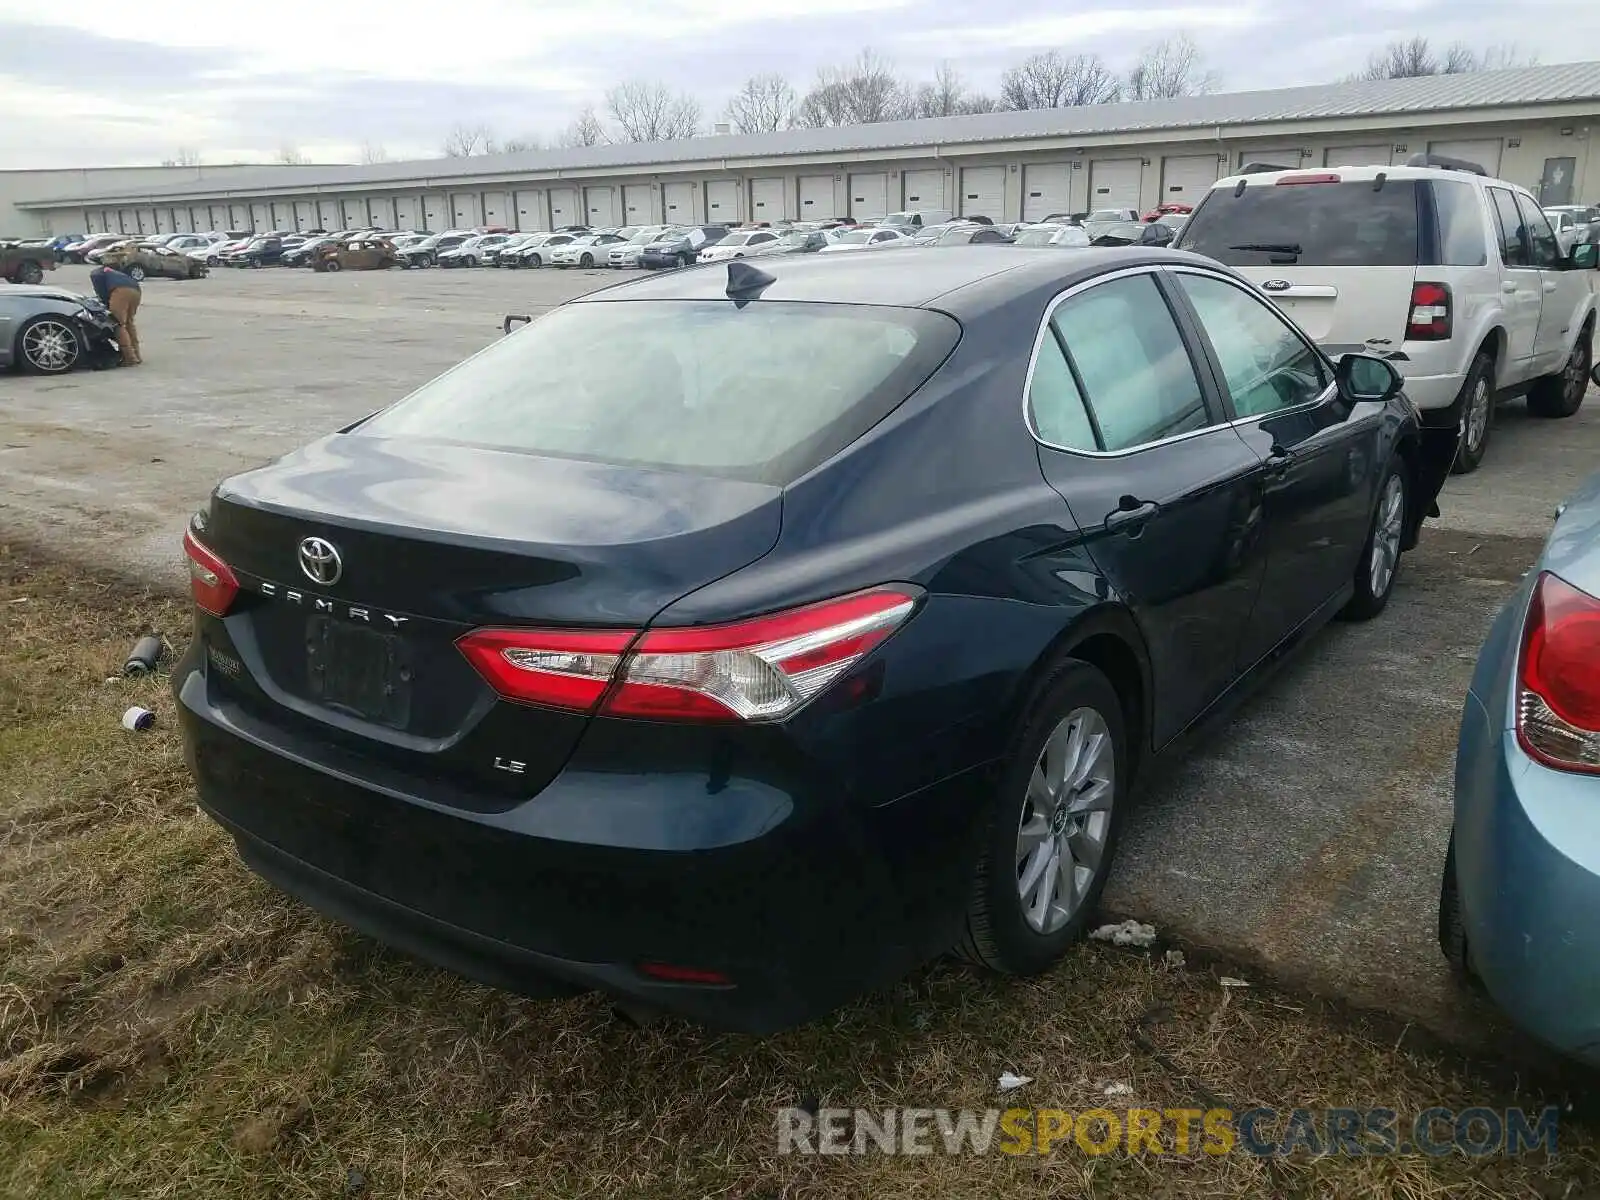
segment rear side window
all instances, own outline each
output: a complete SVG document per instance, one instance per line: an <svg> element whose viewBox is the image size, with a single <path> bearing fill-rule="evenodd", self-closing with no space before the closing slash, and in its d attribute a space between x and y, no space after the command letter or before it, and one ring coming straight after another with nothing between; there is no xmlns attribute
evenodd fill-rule
<svg viewBox="0 0 1600 1200"><path fill-rule="evenodd" d="M1531 266L1531 258L1524 223L1517 209L1514 194L1503 188L1490 188L1489 192L1496 215L1496 222L1502 262L1505 266L1524 268Z"/></svg>
<svg viewBox="0 0 1600 1200"><path fill-rule="evenodd" d="M1053 320L1047 327L1035 363L1029 390L1029 405L1036 434L1042 440L1056 447L1092 451L1100 448L1081 393L1068 362Z"/></svg>
<svg viewBox="0 0 1600 1200"><path fill-rule="evenodd" d="M813 468L860 436L919 387L956 346L961 326L949 316L921 309L763 301L738 308L729 301L610 301L567 304L488 348L361 425L355 435L427 438L551 456L687 472L782 485Z"/></svg>
<svg viewBox="0 0 1600 1200"><path fill-rule="evenodd" d="M1417 196L1414 180L1387 180L1380 190L1371 181L1310 184L1261 184L1246 186L1238 196L1228 187L1212 190L1181 231L1177 242L1183 248L1235 266L1301 265L1318 266L1415 266L1419 262Z"/></svg>
<svg viewBox="0 0 1600 1200"><path fill-rule="evenodd" d="M1206 427L1211 423L1192 362L1169 309L1152 276L1141 274L1098 284L1058 306L1052 321L1078 373L1103 451L1125 450Z"/></svg>
<svg viewBox="0 0 1600 1200"><path fill-rule="evenodd" d="M1542 210L1526 195L1516 195L1516 200L1529 236L1533 264L1542 268L1558 268L1562 257L1557 238Z"/></svg>
<svg viewBox="0 0 1600 1200"><path fill-rule="evenodd" d="M1473 185L1455 181L1433 181L1432 188L1439 228L1441 266L1483 266L1487 261L1481 202Z"/></svg>

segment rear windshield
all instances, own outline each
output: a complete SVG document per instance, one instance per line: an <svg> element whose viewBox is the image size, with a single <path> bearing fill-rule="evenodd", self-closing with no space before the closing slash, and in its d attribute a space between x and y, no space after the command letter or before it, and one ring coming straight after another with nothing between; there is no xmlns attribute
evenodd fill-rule
<svg viewBox="0 0 1600 1200"><path fill-rule="evenodd" d="M919 387L955 347L961 328L940 312L892 307L758 301L739 308L729 301L613 301L576 303L555 310L451 370L360 426L358 435L422 437L550 456L691 472L781 485L790 482L856 439Z"/></svg>
<svg viewBox="0 0 1600 1200"><path fill-rule="evenodd" d="M1416 266L1418 262L1417 196L1414 180L1388 180L1376 191L1373 181L1286 185L1260 184L1245 187L1237 197L1229 187L1212 190L1181 231L1176 245L1233 266L1300 265Z"/></svg>

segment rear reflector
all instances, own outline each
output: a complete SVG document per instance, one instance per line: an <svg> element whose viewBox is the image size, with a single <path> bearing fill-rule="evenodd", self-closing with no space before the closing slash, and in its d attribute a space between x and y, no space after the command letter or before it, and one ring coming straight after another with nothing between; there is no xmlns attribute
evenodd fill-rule
<svg viewBox="0 0 1600 1200"><path fill-rule="evenodd" d="M714 970L654 962L644 962L637 965L639 973L658 981L701 985L706 986L729 986L733 981L724 973Z"/></svg>
<svg viewBox="0 0 1600 1200"><path fill-rule="evenodd" d="M637 634L627 631L547 631L508 629L481 629L461 637L456 645L494 690L507 699L591 713L611 683L623 652Z"/></svg>
<svg viewBox="0 0 1600 1200"><path fill-rule="evenodd" d="M1516 723L1518 740L1525 752L1545 765L1566 770L1600 774L1600 600L1546 572L1535 583L1525 621L1519 666Z"/></svg>
<svg viewBox="0 0 1600 1200"><path fill-rule="evenodd" d="M1448 340L1452 335L1452 297L1449 285L1429 282L1416 282L1413 286L1405 339L1415 341Z"/></svg>
<svg viewBox="0 0 1600 1200"><path fill-rule="evenodd" d="M184 550L190 566L191 591L194 602L201 610L218 617L226 615L238 594L239 586L236 578L226 563L211 550L195 538L192 531L186 530L183 541Z"/></svg>
<svg viewBox="0 0 1600 1200"><path fill-rule="evenodd" d="M461 637L457 646L494 690L507 699L587 713L600 709L610 715L686 721L774 720L782 718L822 692L895 631L915 609L916 595L909 589L885 587L762 617L719 626L652 630L641 635L626 630L568 631L481 629Z"/></svg>
<svg viewBox="0 0 1600 1200"><path fill-rule="evenodd" d="M1294 185L1327 184L1341 182L1341 176L1335 173L1315 173L1311 174L1300 174L1281 177L1275 181L1277 186Z"/></svg>

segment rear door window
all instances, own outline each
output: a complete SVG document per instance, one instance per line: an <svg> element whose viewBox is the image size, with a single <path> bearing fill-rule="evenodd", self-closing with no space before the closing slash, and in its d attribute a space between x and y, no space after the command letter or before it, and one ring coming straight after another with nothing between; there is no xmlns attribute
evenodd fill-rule
<svg viewBox="0 0 1600 1200"><path fill-rule="evenodd" d="M1524 222L1518 210L1513 193L1503 188L1492 187L1488 189L1496 216L1496 222L1502 262L1507 268L1528 268L1532 266L1531 249Z"/></svg>
<svg viewBox="0 0 1600 1200"><path fill-rule="evenodd" d="M1535 266L1545 269L1559 268L1562 257L1558 241L1544 213L1529 197L1517 194L1515 199L1529 237L1531 260Z"/></svg>
<svg viewBox="0 0 1600 1200"><path fill-rule="evenodd" d="M1221 367L1235 411L1241 417L1264 415L1319 400L1331 381L1323 357L1287 325L1275 308L1239 287L1210 276L1176 272L1175 277L1193 305Z"/></svg>
<svg viewBox="0 0 1600 1200"><path fill-rule="evenodd" d="M1372 181L1304 184L1259 184L1247 186L1236 196L1231 188L1212 190L1181 231L1178 245L1233 266L1305 265L1314 266L1415 266L1418 262L1417 192L1414 180L1388 180L1376 191Z"/></svg>
<svg viewBox="0 0 1600 1200"><path fill-rule="evenodd" d="M1439 226L1440 264L1451 266L1483 266L1487 261L1482 205L1475 188L1470 184L1448 180L1437 180L1431 184Z"/></svg>

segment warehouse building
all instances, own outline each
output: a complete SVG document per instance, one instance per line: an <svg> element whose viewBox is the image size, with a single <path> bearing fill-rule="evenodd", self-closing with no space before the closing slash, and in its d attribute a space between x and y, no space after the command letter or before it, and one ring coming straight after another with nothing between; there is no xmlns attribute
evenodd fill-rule
<svg viewBox="0 0 1600 1200"><path fill-rule="evenodd" d="M1534 191L1547 205L1600 199L1600 166L1589 153L1591 127L1600 134L1600 63L1577 63L1461 75L1363 82L1099 106L925 119L840 128L809 129L448 159L306 169L274 167L153 186L112 186L92 195L44 196L18 203L44 231L155 232L373 227L427 230L495 225L530 231L566 225L878 217L897 209L942 209L999 220L1034 220L1051 213L1198 201L1212 182L1251 161L1297 167L1400 162L1419 151L1465 158Z"/></svg>

